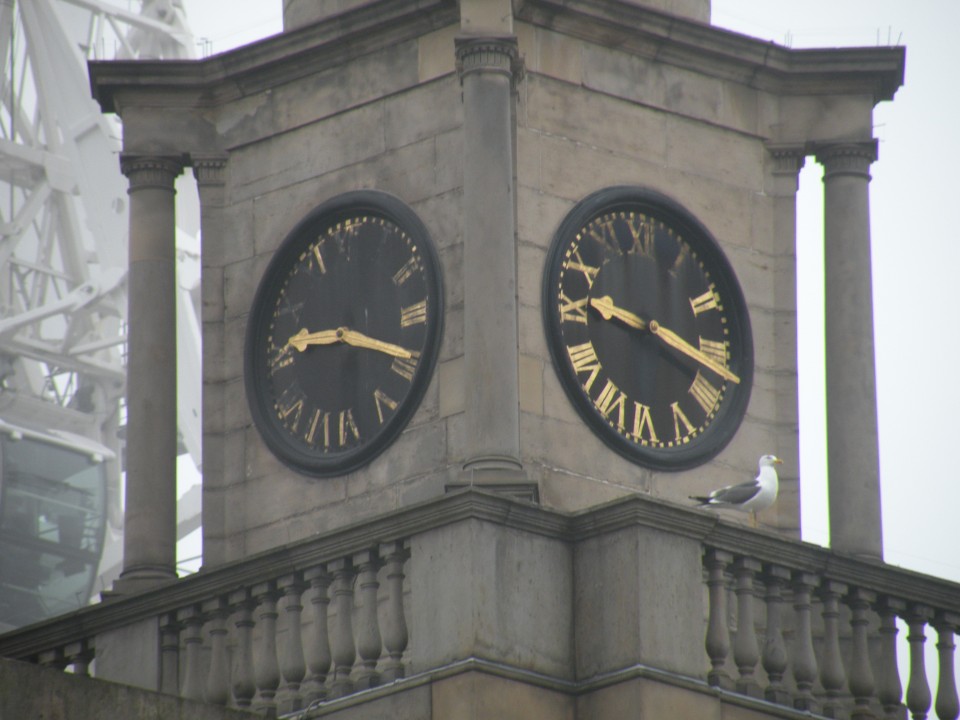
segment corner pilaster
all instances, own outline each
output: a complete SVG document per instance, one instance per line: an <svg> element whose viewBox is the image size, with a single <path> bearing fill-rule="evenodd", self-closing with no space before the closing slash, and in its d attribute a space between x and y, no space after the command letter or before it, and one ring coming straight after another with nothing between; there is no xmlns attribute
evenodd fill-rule
<svg viewBox="0 0 960 720"><path fill-rule="evenodd" d="M513 90L522 69L515 36L496 37L461 37L456 40L457 65L463 90L464 120L464 187L462 204L464 237L464 336L467 440L463 468L466 483L516 483L522 479L519 438L519 367L514 122Z"/></svg>

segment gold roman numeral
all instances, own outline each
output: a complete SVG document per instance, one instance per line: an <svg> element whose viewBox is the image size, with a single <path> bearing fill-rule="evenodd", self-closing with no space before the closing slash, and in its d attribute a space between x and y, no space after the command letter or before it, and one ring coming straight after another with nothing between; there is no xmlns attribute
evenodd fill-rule
<svg viewBox="0 0 960 720"><path fill-rule="evenodd" d="M709 340L699 336L699 347L700 351L721 365L726 366L727 362L727 350L726 343L722 341Z"/></svg>
<svg viewBox="0 0 960 720"><path fill-rule="evenodd" d="M407 307L401 308L401 312L400 323L401 327L407 327L416 324L422 324L426 322L427 318L427 300L425 299Z"/></svg>
<svg viewBox="0 0 960 720"><path fill-rule="evenodd" d="M613 412L617 411L617 418L616 423L619 428L623 429L625 424L625 408L627 397L612 381L608 380L600 394L594 402L596 406L603 416L609 419Z"/></svg>
<svg viewBox="0 0 960 720"><path fill-rule="evenodd" d="M394 284L399 287L415 273L419 268L419 264L417 258L413 256L393 275L392 279Z"/></svg>
<svg viewBox="0 0 960 720"><path fill-rule="evenodd" d="M395 411L399 404L384 393L381 389L377 388L373 394L378 417L380 424L383 424L384 420L384 407L391 411Z"/></svg>
<svg viewBox="0 0 960 720"><path fill-rule="evenodd" d="M276 406L278 416L291 431L296 432L304 406L304 398L288 388L277 401Z"/></svg>
<svg viewBox="0 0 960 720"><path fill-rule="evenodd" d="M330 413L323 412L316 408L311 419L310 426L304 438L307 443L311 445L315 444L317 440L317 431L319 428L322 432L323 442L325 448L329 448L329 417Z"/></svg>
<svg viewBox="0 0 960 720"><path fill-rule="evenodd" d="M567 347L568 353L574 370L576 374L589 373L589 377L584 381L582 385L585 390L589 392L601 369L595 350L589 340L585 343L580 345Z"/></svg>
<svg viewBox="0 0 960 720"><path fill-rule="evenodd" d="M721 391L704 378L702 374L698 371L696 376L688 391L708 415L713 411L717 404L720 396Z"/></svg>
<svg viewBox="0 0 960 720"><path fill-rule="evenodd" d="M680 441L684 436L689 435L694 432L696 428L692 424L679 407L679 402L672 402L671 407L673 415L675 434L675 440ZM684 427L685 432L681 433L680 427L681 423Z"/></svg>
<svg viewBox="0 0 960 720"><path fill-rule="evenodd" d="M315 266L321 275L326 274L327 270L323 258L321 251L321 248L324 243L324 238L320 237L316 243L311 246L311 255L309 267L312 270Z"/></svg>
<svg viewBox="0 0 960 720"><path fill-rule="evenodd" d="M655 241L656 221L643 214L630 213L627 223L632 239L632 244L628 254L636 254L647 257L654 257L655 251Z"/></svg>
<svg viewBox="0 0 960 720"><path fill-rule="evenodd" d="M659 443L650 412L650 407L634 401L634 418L632 435L638 440L643 440L645 434L647 440L652 443Z"/></svg>
<svg viewBox="0 0 960 720"><path fill-rule="evenodd" d="M587 324L587 309L588 297L586 296L579 300L574 300L568 297L562 289L560 295L560 307L561 321L568 322L575 322Z"/></svg>
<svg viewBox="0 0 960 720"><path fill-rule="evenodd" d="M599 218L590 223L584 230L585 235L593 239L601 245L608 247L622 254L621 250L614 231L614 217L610 216L604 216L603 218Z"/></svg>
<svg viewBox="0 0 960 720"><path fill-rule="evenodd" d="M718 308L718 302L712 285L710 289L701 295L694 298L690 298L689 301L695 315L698 315L706 311Z"/></svg>
<svg viewBox="0 0 960 720"><path fill-rule="evenodd" d="M411 351L411 358L405 358L395 357L390 368L393 372L402 377L409 382L412 381L420 356L419 351Z"/></svg>
<svg viewBox="0 0 960 720"><path fill-rule="evenodd" d="M571 253L574 259L568 259L564 267L565 270L570 270L580 272L584 275L588 285L588 288L592 288L594 280L601 270L597 267L589 266L584 263L579 250L579 247L575 247Z"/></svg>
<svg viewBox="0 0 960 720"><path fill-rule="evenodd" d="M348 435L352 435L355 441L360 441L360 434L352 414L352 410L348 408L339 413L339 434L338 432L339 445L342 447L346 445L348 441Z"/></svg>

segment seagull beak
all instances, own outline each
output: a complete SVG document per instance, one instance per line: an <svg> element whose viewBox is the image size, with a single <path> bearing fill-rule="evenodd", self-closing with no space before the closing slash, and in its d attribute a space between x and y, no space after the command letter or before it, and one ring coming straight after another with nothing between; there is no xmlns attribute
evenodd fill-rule
<svg viewBox="0 0 960 720"><path fill-rule="evenodd" d="M782 464L783 462L783 460L779 458L775 458L774 461L775 464Z"/></svg>

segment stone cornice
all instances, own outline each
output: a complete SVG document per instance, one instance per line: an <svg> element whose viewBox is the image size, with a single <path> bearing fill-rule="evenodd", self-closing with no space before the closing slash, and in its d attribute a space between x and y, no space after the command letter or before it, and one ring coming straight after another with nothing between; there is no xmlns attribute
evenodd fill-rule
<svg viewBox="0 0 960 720"><path fill-rule="evenodd" d="M516 15L520 20L635 55L648 58L780 95L805 95L866 94L873 97L874 103L891 99L904 80L905 49L901 47L814 49L791 49L705 24L616 0L515 0Z"/></svg>
<svg viewBox="0 0 960 720"><path fill-rule="evenodd" d="M459 8L456 0L379 0L312 25L270 37L252 44L201 60L183 61L90 61L88 65L92 93L104 113L121 113L126 102L143 102L145 97L160 98L163 104L190 107L212 106L337 66L352 59L459 22Z"/></svg>

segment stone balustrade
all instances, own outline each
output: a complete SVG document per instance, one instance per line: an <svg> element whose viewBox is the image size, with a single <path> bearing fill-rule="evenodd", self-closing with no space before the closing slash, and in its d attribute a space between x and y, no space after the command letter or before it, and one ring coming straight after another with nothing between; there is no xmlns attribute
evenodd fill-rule
<svg viewBox="0 0 960 720"><path fill-rule="evenodd" d="M960 713L954 675L954 639L960 625L960 586L876 562L841 556L828 550L721 520L712 514L636 495L575 514L563 513L469 488L431 501L185 578L143 593L117 598L54 620L0 636L0 655L271 716L328 711L403 693L474 670L565 698L585 717L602 717L612 691L636 683L656 684L693 698L690 712L708 712L711 702L742 709L745 716L867 718L957 718ZM908 630L909 672L900 672L897 653L898 619ZM925 666L924 647L935 633L938 665L933 678Z"/></svg>
<svg viewBox="0 0 960 720"><path fill-rule="evenodd" d="M708 602L708 618L705 645L710 662L709 685L832 718L903 718L904 704L914 720L927 718L933 701L923 653L928 631L937 633L938 666L935 711L940 720L955 720L960 713L954 666L955 634L960 628L956 597L948 598L927 591L920 576L872 563L858 563L813 551L799 563L764 552L762 559L707 544L703 550ZM909 628L909 673L905 699L897 653L898 617Z"/></svg>

